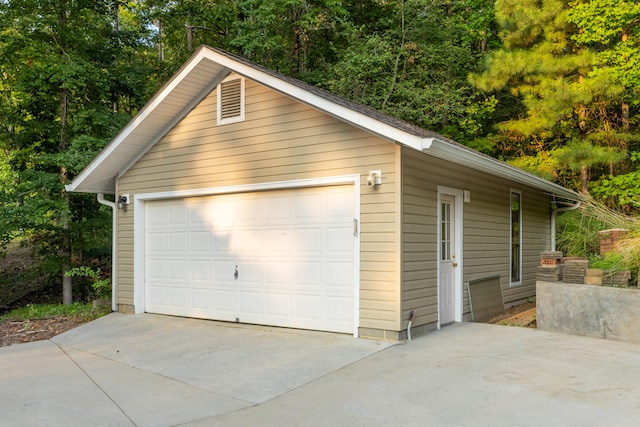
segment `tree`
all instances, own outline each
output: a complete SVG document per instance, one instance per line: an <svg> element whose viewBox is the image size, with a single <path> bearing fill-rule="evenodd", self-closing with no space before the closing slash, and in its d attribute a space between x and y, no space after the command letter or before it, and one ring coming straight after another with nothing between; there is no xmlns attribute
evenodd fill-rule
<svg viewBox="0 0 640 427"><path fill-rule="evenodd" d="M553 155L557 164L561 167L580 172L581 182L581 193L588 195L589 168L598 164L614 164L624 160L627 156L626 152L617 148L596 146L593 145L587 141L574 140L561 148L557 149Z"/></svg>
<svg viewBox="0 0 640 427"><path fill-rule="evenodd" d="M580 32L572 20L570 3L564 0L526 1L498 0L496 4L496 15L502 29L503 48L489 54L483 72L471 75L470 79L475 86L488 92L508 89L521 102L524 114L510 117L497 125L502 137L517 141L524 155L537 156L539 152L557 150L557 162L581 173L581 190L586 193L587 170L591 166L608 162L601 159L602 154L613 155L625 150L630 136L618 120L619 100L624 88L620 82L610 78L608 73L597 72L598 62L597 52L577 43L575 37ZM566 160L570 153L579 156L579 166Z"/></svg>
<svg viewBox="0 0 640 427"><path fill-rule="evenodd" d="M131 52L140 46L140 31L128 22L134 15L128 14L116 25L114 12L121 4L116 1L75 1L18 0L0 2L0 20L3 30L0 36L0 69L4 78L2 87L5 101L2 112L5 131L0 137L3 164L0 176L0 217L5 219L0 226L0 237L4 242L15 237L30 237L46 256L48 272L57 273L63 284L63 303L70 303L72 298L71 280L64 273L88 251L106 244L103 233L96 234L96 230L109 228L108 217L101 211L86 208L88 196L70 195L64 191L64 185L83 168L139 107L145 95L137 89L140 76L152 74L147 71L137 74L145 61L130 61L136 56ZM115 69L122 73L116 77Z"/></svg>
<svg viewBox="0 0 640 427"><path fill-rule="evenodd" d="M633 104L636 108L640 103L640 25L640 3L614 0L591 0L589 1L572 1L568 16L568 20L577 26L579 30L572 36L577 45L592 48L596 53L597 67L592 70L592 75L599 75L614 81L623 88L619 97L621 127L623 132L629 132L630 118L629 104Z"/></svg>
<svg viewBox="0 0 640 427"><path fill-rule="evenodd" d="M481 131L482 122L480 118L493 108L492 100L485 101L467 82L467 74L476 69L480 57L485 53L493 21L491 1L436 2L420 0L378 3L375 13L377 20L369 24L350 27L348 34L348 46L337 53L338 59L331 76L324 86L334 92L423 127L442 132L450 136L470 139Z"/></svg>

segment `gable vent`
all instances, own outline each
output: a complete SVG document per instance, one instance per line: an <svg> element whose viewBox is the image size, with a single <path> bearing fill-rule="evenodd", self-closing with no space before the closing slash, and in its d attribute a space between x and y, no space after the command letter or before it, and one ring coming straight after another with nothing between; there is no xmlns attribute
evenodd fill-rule
<svg viewBox="0 0 640 427"><path fill-rule="evenodd" d="M241 121L244 119L244 82L242 78L232 78L221 83L218 88L218 124L223 124Z"/></svg>

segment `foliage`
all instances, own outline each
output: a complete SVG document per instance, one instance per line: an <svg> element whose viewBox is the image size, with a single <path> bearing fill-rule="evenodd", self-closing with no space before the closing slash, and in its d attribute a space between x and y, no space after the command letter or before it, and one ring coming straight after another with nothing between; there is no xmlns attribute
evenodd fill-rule
<svg viewBox="0 0 640 427"><path fill-rule="evenodd" d="M616 0L592 0L588 1L571 1L567 19L581 29L571 37L580 46L592 47L596 54L597 67L591 71L591 75L605 78L614 81L624 89L620 94L620 101L638 104L640 86L640 29L638 25L640 21L640 3L635 1L627 2Z"/></svg>
<svg viewBox="0 0 640 427"><path fill-rule="evenodd" d="M421 0L406 0L385 4L386 13L379 16L376 24L350 28L346 34L348 45L336 54L338 58L325 85L331 91L426 128L441 132L464 142L485 135L496 104L494 96L485 97L467 83L467 74L475 69L490 37L493 19L491 2L473 1L439 3Z"/></svg>
<svg viewBox="0 0 640 427"><path fill-rule="evenodd" d="M542 151L533 156L526 156L516 157L508 161L508 163L519 168L542 177L546 179L553 180L555 176L555 170L556 162L549 151Z"/></svg>
<svg viewBox="0 0 640 427"><path fill-rule="evenodd" d="M611 174L597 181L590 191L593 197L619 210L628 214L632 213L637 214L640 210L640 203L638 200L638 194L640 194L640 166L636 170L623 174L615 175ZM637 164L640 157L640 153L636 152L632 152L630 156L632 161Z"/></svg>
<svg viewBox="0 0 640 427"><path fill-rule="evenodd" d="M103 147L106 143L137 111L146 99L154 71L145 54L147 31L135 8L135 2L95 1L61 2L12 0L0 3L0 71L3 75L3 82L0 86L0 111L2 131L0 135L0 244L3 248L11 239L28 236L36 245L39 253L46 255L42 268L59 277L63 284L65 302L71 302L71 282L59 274L72 266L72 261L97 252L108 246L109 213L103 209L98 209L93 197L86 195L68 195L63 188Z"/></svg>
<svg viewBox="0 0 640 427"><path fill-rule="evenodd" d="M570 256L580 256L592 259L598 264L608 266L615 271L626 270L637 270L640 265L640 219L622 214L618 211L609 208L605 205L592 199L587 199L580 209L562 213L558 218L557 227L557 249ZM629 231L620 239L618 246L613 252L603 257L599 257L599 243L598 232L609 229L624 229Z"/></svg>
<svg viewBox="0 0 640 427"><path fill-rule="evenodd" d="M110 312L110 307L93 307L92 304L78 303L74 303L69 305L33 304L28 305L24 307L13 310L5 314L0 316L0 321L10 320L13 321L20 321L41 319L45 319L57 316L66 316L76 318L84 321L88 321L96 319Z"/></svg>
<svg viewBox="0 0 640 427"><path fill-rule="evenodd" d="M62 272L76 266L103 266L110 253L110 212L89 195L67 194L64 188L201 44L211 45L452 138L471 147L539 175L581 190L627 213L638 213L638 161L633 157L621 161L626 152L640 151L640 3L611 0L399 0L395 1L283 0L184 0L90 1L0 0L0 181L0 250L14 238L29 238L44 261L38 268L63 281ZM583 250L592 243L576 243ZM90 276L73 276L80 282Z"/></svg>
<svg viewBox="0 0 640 427"><path fill-rule="evenodd" d="M81 277L88 278L91 282L91 286L96 297L100 299L107 299L111 298L111 281L109 277L104 278L99 268L98 269L94 269L87 266L81 266L79 267L75 267L66 272L65 274L70 277Z"/></svg>
<svg viewBox="0 0 640 427"><path fill-rule="evenodd" d="M495 5L496 17L501 28L502 47L488 54L484 70L480 73L471 74L470 79L475 86L490 93L509 90L513 96L511 103L520 102L525 114L518 114L517 110L497 125L503 141L508 141L525 155L534 157L541 152L554 154L563 173L578 173L581 191L587 193L590 176L597 175L605 165L611 168L624 156L634 123L625 104L640 85L640 79L635 79L627 61L621 59L634 50L637 42L637 4L631 7L624 3L607 0L579 1L550 0L544 1L498 0Z"/></svg>

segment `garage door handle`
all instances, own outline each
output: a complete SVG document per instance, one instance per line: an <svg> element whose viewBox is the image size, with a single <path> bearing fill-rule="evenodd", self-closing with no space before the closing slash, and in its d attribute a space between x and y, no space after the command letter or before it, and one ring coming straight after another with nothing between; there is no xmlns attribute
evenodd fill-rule
<svg viewBox="0 0 640 427"><path fill-rule="evenodd" d="M234 274L234 280L238 280L239 274L238 267L236 264Z"/></svg>
<svg viewBox="0 0 640 427"><path fill-rule="evenodd" d="M353 235L357 237L358 235L358 219L353 218Z"/></svg>

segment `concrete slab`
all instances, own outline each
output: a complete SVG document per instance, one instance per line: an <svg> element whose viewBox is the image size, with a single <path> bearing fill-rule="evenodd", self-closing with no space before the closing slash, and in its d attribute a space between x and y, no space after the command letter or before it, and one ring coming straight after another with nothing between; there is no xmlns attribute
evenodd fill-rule
<svg viewBox="0 0 640 427"><path fill-rule="evenodd" d="M52 340L64 348L73 348L168 378L174 379L200 389L222 394L230 398L255 404L271 399L390 346L391 342L359 340L347 335L228 323L154 315L129 315L115 313L56 337Z"/></svg>
<svg viewBox="0 0 640 427"><path fill-rule="evenodd" d="M0 348L0 426L66 426L89 425L135 426L276 426L289 425L312 426L340 425L357 426L400 425L475 426L633 426L640 418L640 384L640 346L529 329L480 324L458 324L399 345L357 339L341 335L240 325L158 316L113 314L59 336L54 340Z"/></svg>
<svg viewBox="0 0 640 427"><path fill-rule="evenodd" d="M640 347L622 343L611 343L520 328L479 324L459 324L417 339L408 344L389 348L355 364L347 366L296 391L254 407L189 424L190 427L211 425L242 426L259 419L261 426L297 425L312 426L340 425L359 426L479 426L633 426L640 420L640 402L636 397L640 389Z"/></svg>
<svg viewBox="0 0 640 427"><path fill-rule="evenodd" d="M138 427L172 426L241 409L253 405L250 403L236 400L214 392L208 391L156 374L137 368L133 368L111 360L67 347L64 351L85 373L106 396Z"/></svg>
<svg viewBox="0 0 640 427"><path fill-rule="evenodd" d="M42 341L0 348L0 426L63 426L96 425L96 421L105 426L130 426L134 425L124 412L57 346L49 341Z"/></svg>

